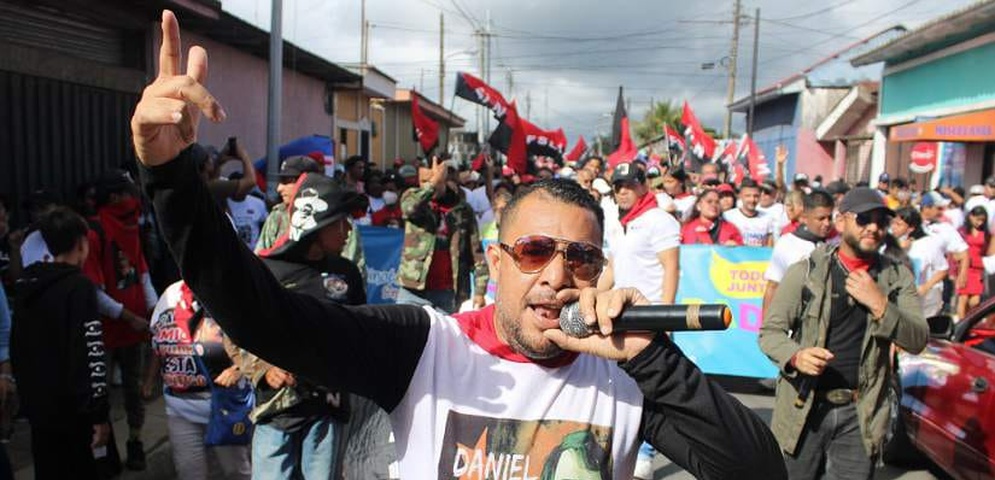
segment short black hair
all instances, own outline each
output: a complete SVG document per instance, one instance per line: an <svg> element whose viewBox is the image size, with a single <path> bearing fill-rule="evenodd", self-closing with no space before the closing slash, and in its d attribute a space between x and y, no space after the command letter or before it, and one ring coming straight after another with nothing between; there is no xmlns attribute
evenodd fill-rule
<svg viewBox="0 0 995 480"><path fill-rule="evenodd" d="M761 189L761 185L757 183L757 182L750 178L744 178L741 183L739 187L740 192L747 188L754 188L759 190Z"/></svg>
<svg viewBox="0 0 995 480"><path fill-rule="evenodd" d="M806 212L822 207L833 209L835 206L835 202L833 196L824 190L818 189L804 196L803 205Z"/></svg>
<svg viewBox="0 0 995 480"><path fill-rule="evenodd" d="M51 254L55 256L71 251L76 245L81 237L86 237L88 230L87 222L78 214L66 206L58 206L53 208L40 218L38 224L39 230Z"/></svg>
<svg viewBox="0 0 995 480"><path fill-rule="evenodd" d="M600 205L590 193L573 180L554 178L537 181L526 186L520 186L515 192L503 211L503 224L507 225L516 214L520 203L527 197L535 193L541 193L547 195L553 199L567 204L579 207L594 213L600 231L604 233L604 213Z"/></svg>

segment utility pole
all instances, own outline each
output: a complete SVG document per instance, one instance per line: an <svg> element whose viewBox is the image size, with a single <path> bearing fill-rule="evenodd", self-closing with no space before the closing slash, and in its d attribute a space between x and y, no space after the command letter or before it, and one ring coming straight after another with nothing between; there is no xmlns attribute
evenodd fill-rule
<svg viewBox="0 0 995 480"><path fill-rule="evenodd" d="M728 71L728 82L725 123L724 128L725 137L730 139L731 133L732 112L729 106L734 102L737 65L738 46L739 38L740 16L741 5L740 0L735 0L734 5L733 32L732 41L730 47Z"/></svg>
<svg viewBox="0 0 995 480"><path fill-rule="evenodd" d="M483 30L478 28L474 34L477 38L478 42L478 56L479 66L478 64L480 78L486 80L484 72L485 59L484 44L484 34ZM486 135L484 131L484 117L485 115L482 106L478 105L476 108L477 112L478 141L483 142Z"/></svg>
<svg viewBox="0 0 995 480"><path fill-rule="evenodd" d="M439 51L439 105L445 105L444 88L445 69L444 56L444 14L440 10Z"/></svg>
<svg viewBox="0 0 995 480"><path fill-rule="evenodd" d="M424 73L425 73L424 69L420 69L420 73L419 92L424 92Z"/></svg>
<svg viewBox="0 0 995 480"><path fill-rule="evenodd" d="M531 93L529 90L526 95L526 114L525 118L527 118L531 117Z"/></svg>
<svg viewBox="0 0 995 480"><path fill-rule="evenodd" d="M361 0L361 58L360 62L362 67L365 68L367 63L367 44L368 40L367 37L368 29L367 31L366 10L366 0Z"/></svg>
<svg viewBox="0 0 995 480"><path fill-rule="evenodd" d="M507 92L509 98L514 98L514 85L513 70L509 68L506 72Z"/></svg>
<svg viewBox="0 0 995 480"><path fill-rule="evenodd" d="M759 38L760 18L760 8L756 8L754 22L754 35L751 80L751 95L749 109L747 119L747 133L752 139L754 130L754 112L756 100L757 69L758 61Z"/></svg>
<svg viewBox="0 0 995 480"><path fill-rule="evenodd" d="M276 186L279 182L279 166L280 127L282 104L282 76L283 54L282 23L282 0L272 0L271 25L269 48L269 74L267 112L267 167L266 171L268 196L273 199L277 195Z"/></svg>

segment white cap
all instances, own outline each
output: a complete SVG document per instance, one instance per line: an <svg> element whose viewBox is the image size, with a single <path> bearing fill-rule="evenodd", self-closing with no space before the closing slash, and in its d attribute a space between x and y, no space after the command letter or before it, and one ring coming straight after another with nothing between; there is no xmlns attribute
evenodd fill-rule
<svg viewBox="0 0 995 480"><path fill-rule="evenodd" d="M979 184L975 184L977 185L972 185L969 190L969 194L972 195L984 195L984 186Z"/></svg>
<svg viewBox="0 0 995 480"><path fill-rule="evenodd" d="M592 187L601 194L604 195L608 194L612 192L612 187L603 178L599 177L592 182Z"/></svg>

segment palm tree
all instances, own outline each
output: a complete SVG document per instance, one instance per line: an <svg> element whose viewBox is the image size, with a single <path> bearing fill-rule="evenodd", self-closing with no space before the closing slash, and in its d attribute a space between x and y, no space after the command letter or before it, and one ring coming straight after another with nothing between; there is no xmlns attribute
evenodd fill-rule
<svg viewBox="0 0 995 480"><path fill-rule="evenodd" d="M680 123L682 113L679 105L669 100L662 102L655 102L651 109L648 110L642 121L636 123L634 131L638 143L643 144L663 134L663 125L668 125L680 132L682 130Z"/></svg>

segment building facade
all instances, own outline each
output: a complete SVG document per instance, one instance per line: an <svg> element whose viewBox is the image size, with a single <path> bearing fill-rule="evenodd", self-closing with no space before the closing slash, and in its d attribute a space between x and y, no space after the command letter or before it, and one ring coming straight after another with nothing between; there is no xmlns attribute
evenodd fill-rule
<svg viewBox="0 0 995 480"><path fill-rule="evenodd" d="M995 75L995 2L985 1L936 19L886 44L853 59L855 67L883 63L884 67L876 127L872 171L874 175L884 172L914 178L920 186L961 186L965 188L978 183L995 171L995 84L991 80Z"/></svg>

